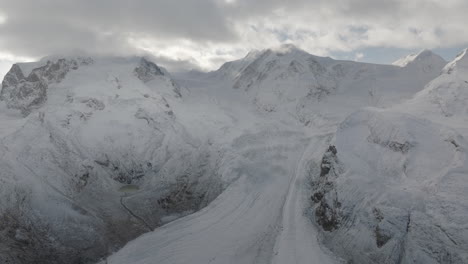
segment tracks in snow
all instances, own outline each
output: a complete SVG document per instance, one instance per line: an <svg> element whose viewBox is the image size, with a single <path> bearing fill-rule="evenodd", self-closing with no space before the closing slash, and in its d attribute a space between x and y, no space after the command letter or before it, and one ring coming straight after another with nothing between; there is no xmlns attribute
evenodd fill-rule
<svg viewBox="0 0 468 264"><path fill-rule="evenodd" d="M313 147L305 149L310 140L301 133L273 128L269 128L253 134L245 134L232 142L233 154L228 162L229 166L223 173L223 177L235 179L224 192L207 207L196 213L170 223L142 236L126 245L123 249L109 258L109 263L115 264L120 263L197 264L213 263L224 264L234 263L239 264L319 263L324 264L333 263L332 259L322 252L318 244L315 231L311 223L303 214L304 204L305 168L311 149L318 148L320 141L318 137Z"/></svg>
<svg viewBox="0 0 468 264"><path fill-rule="evenodd" d="M282 231L277 238L275 249L275 255L271 262L274 264L306 264L320 264L337 263L337 261L323 251L317 239L318 234L310 219L305 216L305 207L309 202L309 196L306 191L307 181L307 167L308 162L317 152L321 153L326 146L324 138L317 136L304 152L298 162L289 186L289 190L283 207L282 226Z"/></svg>

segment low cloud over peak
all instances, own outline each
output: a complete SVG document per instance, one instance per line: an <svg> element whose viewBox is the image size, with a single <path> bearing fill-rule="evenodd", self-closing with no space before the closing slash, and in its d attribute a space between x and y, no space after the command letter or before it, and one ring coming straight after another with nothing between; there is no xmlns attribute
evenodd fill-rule
<svg viewBox="0 0 468 264"><path fill-rule="evenodd" d="M148 0L125 1L121 0L82 1L62 0L10 1L0 0L0 52L26 57L36 57L78 49L94 52L124 55L139 53L151 53L175 69L186 68L214 69L223 62L241 57L252 49L261 49L291 42L309 52L320 56L348 53L351 59L359 53L359 59L380 60L364 52L366 48L394 48L401 49L448 48L467 44L468 36L465 26L468 22L468 2L461 0L415 0L411 1L395 0L385 1L363 0L294 0L290 1L268 0L249 1L245 0L182 0L178 1Z"/></svg>

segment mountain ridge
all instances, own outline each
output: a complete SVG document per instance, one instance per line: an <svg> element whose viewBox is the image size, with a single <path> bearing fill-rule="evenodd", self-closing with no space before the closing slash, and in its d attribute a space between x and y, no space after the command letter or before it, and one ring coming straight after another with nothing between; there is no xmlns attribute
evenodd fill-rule
<svg viewBox="0 0 468 264"><path fill-rule="evenodd" d="M436 63L430 67L381 65L337 60L312 55L291 45L251 52L242 60L226 63L213 73L171 74L150 59L140 58L92 57L85 65L76 59L58 56L45 62L13 66L2 86L0 105L0 165L0 215L6 221L0 221L0 262L37 263L93 263L108 256L107 263L228 263L279 263L288 258L300 263L317 258L323 263L339 263L339 258L365 264L386 261L390 263L433 263L436 258L450 258L457 264L467 260L462 248L467 240L460 221L467 214L463 209L465 198L455 202L453 216L446 207L465 186L459 171L463 171L467 129L463 124L464 102L447 109L466 88L464 66L466 51L447 66ZM317 244L318 236L334 255ZM424 197L433 211L424 211ZM136 237L154 228L153 232Z"/></svg>

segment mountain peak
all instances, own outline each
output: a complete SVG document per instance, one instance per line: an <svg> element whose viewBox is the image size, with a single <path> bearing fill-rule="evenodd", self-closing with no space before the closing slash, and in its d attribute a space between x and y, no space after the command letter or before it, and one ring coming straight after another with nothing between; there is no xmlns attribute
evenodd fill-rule
<svg viewBox="0 0 468 264"><path fill-rule="evenodd" d="M293 60L306 58L312 56L312 55L301 49L292 44L283 44L281 45L261 50L251 50L244 58L234 61L224 63L218 70L214 72L215 75L227 77L233 79L239 77L242 72L247 69L249 71L258 71L257 67L266 63L266 61L271 61L270 66L272 66L279 61L283 61L288 64Z"/></svg>
<svg viewBox="0 0 468 264"><path fill-rule="evenodd" d="M468 48L465 48L462 52L458 54L454 60L449 63L444 67L443 72L450 74L451 73L456 70L460 70L460 69L464 70L468 70Z"/></svg>
<svg viewBox="0 0 468 264"><path fill-rule="evenodd" d="M399 59L391 64L393 65L402 67L406 67L410 65L415 65L423 63L424 64L445 64L446 62L444 59L430 50L426 49L424 49L420 51L420 52L408 55Z"/></svg>
<svg viewBox="0 0 468 264"><path fill-rule="evenodd" d="M148 82L152 80L157 76L161 76L164 75L164 74L160 67L159 67L154 63L144 57L142 57L138 66L136 67L134 71L137 77L144 82Z"/></svg>
<svg viewBox="0 0 468 264"><path fill-rule="evenodd" d="M419 52L418 52L416 57L419 58L421 58L434 55L436 54L432 52L432 51L428 49L424 49L422 50Z"/></svg>

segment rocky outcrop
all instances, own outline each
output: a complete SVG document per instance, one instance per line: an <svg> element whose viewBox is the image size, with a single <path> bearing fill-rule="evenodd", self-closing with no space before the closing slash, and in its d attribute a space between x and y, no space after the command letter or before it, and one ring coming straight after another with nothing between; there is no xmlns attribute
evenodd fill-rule
<svg viewBox="0 0 468 264"><path fill-rule="evenodd" d="M50 84L55 83L60 83L71 70L76 70L82 65L88 65L94 62L91 58L78 58L74 59L59 59L55 61L48 60L45 65L35 68L26 77L18 64L13 65L9 72L6 75L2 83L2 88L0 94L0 100L5 101L8 108L17 109L21 111L23 115L27 116L32 110L40 107L47 99L47 91Z"/></svg>
<svg viewBox="0 0 468 264"><path fill-rule="evenodd" d="M173 88L173 92L175 93L177 97L181 97L182 95L180 89L180 88L177 83L172 80L172 78L168 78L167 74L163 69L159 67L154 63L150 61L143 57L144 58L141 58L138 66L134 69L134 73L136 77L142 81L142 82L147 83L159 77L168 81Z"/></svg>
<svg viewBox="0 0 468 264"><path fill-rule="evenodd" d="M334 180L339 175L340 171L337 155L337 150L335 146L331 145L325 153L320 164L320 175L313 183L314 194L310 197L315 204L315 218L318 224L326 231L332 231L338 228L342 217L341 206L335 187Z"/></svg>
<svg viewBox="0 0 468 264"><path fill-rule="evenodd" d="M144 59L125 59L109 57L96 57L91 60L73 58L61 59L14 65L3 82L1 97L8 107L21 110L27 117L23 126L1 140L0 153L0 263L49 263L95 263L98 259L115 251L129 241L149 230L201 208L216 197L222 189L218 182L216 162L219 156L212 146L192 136L177 119L175 110L170 105L179 95L173 91L177 87L167 72L155 64ZM8 198L21 192L25 195L15 199Z"/></svg>
<svg viewBox="0 0 468 264"><path fill-rule="evenodd" d="M162 70L154 63L144 58L142 58L138 67L136 67L134 71L136 76L145 83L155 79L158 76L163 76L164 74Z"/></svg>
<svg viewBox="0 0 468 264"><path fill-rule="evenodd" d="M466 206L466 141L454 131L428 120L390 110L366 109L353 114L340 124L335 139L335 147L329 147L323 156L320 166L314 171L313 191L311 198L316 223L323 231L323 243L335 253L350 263L372 264L376 263L395 264L437 263L454 264L467 263L467 236L464 219L467 213Z"/></svg>

